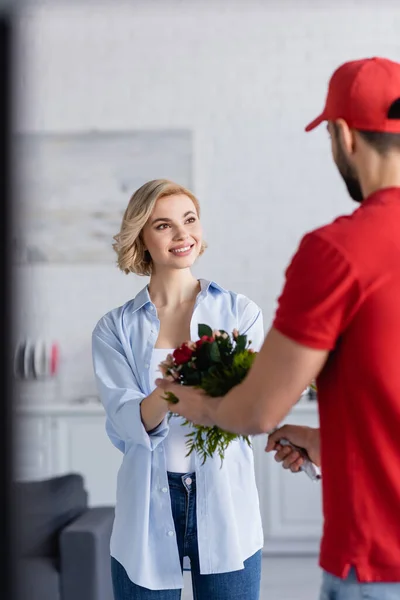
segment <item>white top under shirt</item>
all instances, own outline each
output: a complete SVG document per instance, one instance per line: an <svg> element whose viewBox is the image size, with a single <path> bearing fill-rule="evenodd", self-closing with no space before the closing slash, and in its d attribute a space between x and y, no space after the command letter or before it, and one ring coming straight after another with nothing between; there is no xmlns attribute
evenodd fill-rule
<svg viewBox="0 0 400 600"><path fill-rule="evenodd" d="M195 463L194 452L190 456L186 456L188 450L186 444L187 440L186 436L191 430L190 426L183 425L184 419L179 416L171 416L169 423L169 432L164 442L167 471L172 472L185 474L195 472ZM154 348L151 358L149 372L150 384L155 390L154 380L162 376L159 370L159 364L166 359L167 355L173 353L173 349L162 349Z"/></svg>

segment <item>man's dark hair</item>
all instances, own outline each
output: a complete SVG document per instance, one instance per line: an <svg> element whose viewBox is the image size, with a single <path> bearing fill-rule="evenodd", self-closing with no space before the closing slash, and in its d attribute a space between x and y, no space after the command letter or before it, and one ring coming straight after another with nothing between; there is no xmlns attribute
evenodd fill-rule
<svg viewBox="0 0 400 600"><path fill-rule="evenodd" d="M384 155L393 150L397 150L400 151L400 133L392 133L358 130L358 132L364 140L376 150L380 155ZM398 98L391 106L388 113L388 120L400 120L400 98Z"/></svg>

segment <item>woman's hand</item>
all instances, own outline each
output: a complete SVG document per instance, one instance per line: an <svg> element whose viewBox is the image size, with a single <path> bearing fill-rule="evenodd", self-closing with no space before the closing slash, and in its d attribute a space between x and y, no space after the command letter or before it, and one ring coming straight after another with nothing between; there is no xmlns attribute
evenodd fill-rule
<svg viewBox="0 0 400 600"><path fill-rule="evenodd" d="M219 399L215 398L210 398L202 389L198 389L190 386L183 386L174 382L168 381L165 379L157 379L155 383L159 392L169 392L173 394L178 398L178 403L170 405L170 409L173 413L178 414L194 424L206 426L213 426L215 423L213 419L213 415L218 406Z"/></svg>
<svg viewBox="0 0 400 600"><path fill-rule="evenodd" d="M146 431L149 432L157 428L170 410L169 404L162 398L161 392L157 387L151 394L142 400L140 407L141 419Z"/></svg>

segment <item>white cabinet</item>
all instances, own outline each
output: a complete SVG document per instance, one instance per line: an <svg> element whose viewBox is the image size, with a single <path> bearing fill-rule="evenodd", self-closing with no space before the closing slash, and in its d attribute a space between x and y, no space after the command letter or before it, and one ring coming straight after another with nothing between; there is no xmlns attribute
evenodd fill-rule
<svg viewBox="0 0 400 600"><path fill-rule="evenodd" d="M101 405L91 404L89 405L44 406L36 405L21 407L17 412L15 471L18 479L29 480L42 479L71 472L81 473L84 478L91 506L102 505L115 505L116 477L123 455L111 445L105 431L105 415Z"/></svg>
<svg viewBox="0 0 400 600"><path fill-rule="evenodd" d="M17 474L19 479L36 479L38 474L46 476L52 473L52 456L49 452L49 448L51 444L51 419L45 415L37 416L27 416L18 414L17 416L15 453L14 460Z"/></svg>
<svg viewBox="0 0 400 600"><path fill-rule="evenodd" d="M89 501L92 505L109 504L115 505L116 495L117 473L122 460L122 453L113 447L106 434L104 424L105 416L87 415L84 419L71 416L56 420L58 430L53 442L53 452L58 458L56 470L60 473L75 471L83 475L89 495Z"/></svg>
<svg viewBox="0 0 400 600"><path fill-rule="evenodd" d="M321 482L310 480L305 473L294 474L290 471L283 469L281 465L274 460L273 453L264 453L267 436L260 436L254 445L257 478L257 482L260 494L261 506L265 537L264 552L274 554L294 554L301 553L314 554L318 553L322 527L322 511ZM282 424L288 423L318 427L318 415L316 402L301 401L292 411Z"/></svg>

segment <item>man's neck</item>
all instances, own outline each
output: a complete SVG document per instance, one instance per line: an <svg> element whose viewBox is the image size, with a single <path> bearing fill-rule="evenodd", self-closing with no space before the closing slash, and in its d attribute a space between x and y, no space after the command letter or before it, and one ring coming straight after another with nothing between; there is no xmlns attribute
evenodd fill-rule
<svg viewBox="0 0 400 600"><path fill-rule="evenodd" d="M384 157L380 157L379 159L368 165L367 164L363 174L360 173L360 180L363 193L365 198L380 190L395 187L400 187L400 153L394 152Z"/></svg>

